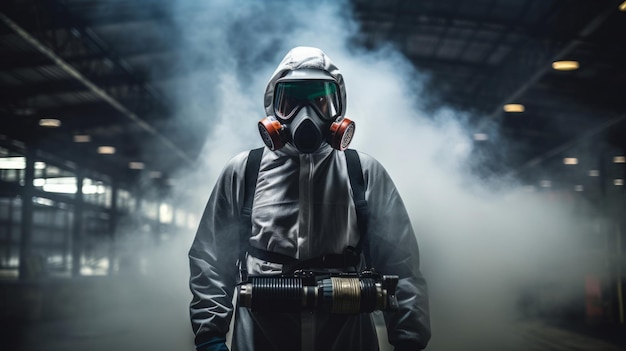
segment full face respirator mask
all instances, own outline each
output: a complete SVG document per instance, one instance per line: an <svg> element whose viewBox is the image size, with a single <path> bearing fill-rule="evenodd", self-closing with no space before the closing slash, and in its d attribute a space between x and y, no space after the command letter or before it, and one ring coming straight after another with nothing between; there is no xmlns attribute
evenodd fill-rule
<svg viewBox="0 0 626 351"><path fill-rule="evenodd" d="M345 150L351 142L355 127L354 122L340 115L343 106L338 85L328 73L320 70L294 70L275 82L273 98L273 116L269 116L259 121L258 126L262 138L266 146L273 151L280 149L287 143L291 143L299 152L306 153L315 152L325 141L337 150Z"/></svg>

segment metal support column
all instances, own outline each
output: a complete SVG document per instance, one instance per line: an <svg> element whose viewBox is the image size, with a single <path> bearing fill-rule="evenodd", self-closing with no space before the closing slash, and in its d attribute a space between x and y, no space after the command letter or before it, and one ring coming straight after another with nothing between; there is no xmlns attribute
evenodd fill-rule
<svg viewBox="0 0 626 351"><path fill-rule="evenodd" d="M617 260L618 264L617 269L617 280L616 284L617 288L618 312L619 320L619 324L624 325L625 319L624 312L624 302L623 279L624 270L623 267L623 257L624 251L622 247L623 243L622 242L622 224L623 223L619 222L616 229L617 243Z"/></svg>
<svg viewBox="0 0 626 351"><path fill-rule="evenodd" d="M72 248L72 219L70 211L64 211L63 220L63 244L62 265L64 272L71 272L71 262L69 258Z"/></svg>
<svg viewBox="0 0 626 351"><path fill-rule="evenodd" d="M21 223L20 249L19 260L19 279L23 280L28 279L30 275L29 268L29 261L32 254L32 239L33 217L33 195L34 191L33 184L34 179L35 149L29 146L26 148L25 163L25 167L24 184L22 188L21 199L22 204Z"/></svg>
<svg viewBox="0 0 626 351"><path fill-rule="evenodd" d="M74 218L72 232L72 276L76 277L80 275L81 260L83 245L83 209L84 205L83 192L82 190L84 177L81 169L76 171L76 185L77 189L74 201Z"/></svg>
<svg viewBox="0 0 626 351"><path fill-rule="evenodd" d="M114 273L114 264L116 260L116 233L118 221L118 193L119 189L116 181L112 181L111 186L111 190L112 194L111 199L111 204L109 220L109 261L108 274L110 275Z"/></svg>
<svg viewBox="0 0 626 351"><path fill-rule="evenodd" d="M158 195L158 197L156 203L156 216L154 230L153 234L155 239L155 242L157 246L161 244L162 234L161 213L161 205L163 204L163 200L161 195Z"/></svg>

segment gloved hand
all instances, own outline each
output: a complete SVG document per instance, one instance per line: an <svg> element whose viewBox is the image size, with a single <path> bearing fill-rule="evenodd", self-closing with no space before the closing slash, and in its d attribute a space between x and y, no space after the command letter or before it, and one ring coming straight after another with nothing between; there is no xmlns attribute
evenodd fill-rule
<svg viewBox="0 0 626 351"><path fill-rule="evenodd" d="M213 337L208 341L196 346L196 350L199 351L229 351L228 348L225 343L226 343L226 338L224 337Z"/></svg>

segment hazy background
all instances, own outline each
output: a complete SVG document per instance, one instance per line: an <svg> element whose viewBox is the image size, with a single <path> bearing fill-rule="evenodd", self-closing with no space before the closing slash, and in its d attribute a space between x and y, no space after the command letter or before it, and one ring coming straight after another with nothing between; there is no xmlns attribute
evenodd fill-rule
<svg viewBox="0 0 626 351"><path fill-rule="evenodd" d="M586 230L572 210L560 202L551 202L525 190L513 179L480 179L471 173L472 164L493 162L502 155L484 155L474 152L473 128L465 124L466 116L461 112L443 107L435 113L424 111L426 94L422 91L427 75L417 71L393 47L382 47L374 51L366 51L350 44L358 29L346 4L341 1L323 1L313 5L307 2L240 2L233 7L229 1L213 1L204 7L194 2L173 1L173 13L190 14L188 6L194 7L193 16L176 16L182 33L181 52L192 52L187 61L181 56L181 68L193 71L186 80L180 82L180 106L194 106L188 113L213 126L196 170L180 170L181 184L197 183L198 206L203 207L218 173L227 160L239 152L262 145L255 123L264 117L263 93L269 77L286 52L294 46L315 46L325 51L345 75L348 99L347 117L356 122L357 128L352 147L370 154L383 163L396 183L409 211L420 245L424 273L430 284L433 338L430 349L457 349L468 342L498 342L489 340L506 337L510 323L518 319L517 304L523 288L558 278L561 289L571 289L572 299L583 290L578 274L581 264L570 266L574 231ZM507 144L491 131L491 139L501 143L499 149L506 156Z"/></svg>
<svg viewBox="0 0 626 351"><path fill-rule="evenodd" d="M551 286L560 303L579 298L583 291L582 275L587 264L576 258L577 234L590 229L588 222L562 201L549 201L537 193L529 192L513 178L480 177L470 171L507 155L508 145L496 135L494 126L489 130L491 142L498 142L499 155L480 154L472 137L474 130L464 113L444 107L437 111L424 112L426 93L422 90L428 76L416 70L391 46L368 51L351 44L358 29L345 1L203 1L179 0L170 2L173 25L177 30L172 36L172 45L179 47L178 69L182 78L162 82L160 88L176 98L178 124L189 126L190 132L198 126L209 124L210 130L204 150L192 169L172 170L177 201L197 209L199 217L221 168L234 154L262 145L255 123L264 117L263 96L266 83L282 57L294 46L315 46L325 51L344 74L348 99L347 117L356 122L356 133L351 147L372 155L384 165L394 180L410 214L420 247L423 272L430 285L432 327L433 335L429 350L466 350L469 343L487 349L517 342L510 335L520 318L519 301L528 287ZM106 345L119 348L193 349L187 306L191 296L187 289L187 252L194 233L189 232L153 248L145 257L147 277L127 284L146 283L125 311L113 311L90 321L93 330L106 327L116 335L124 334L128 325L145 333L128 333L126 344ZM86 327L78 324L75 333Z"/></svg>

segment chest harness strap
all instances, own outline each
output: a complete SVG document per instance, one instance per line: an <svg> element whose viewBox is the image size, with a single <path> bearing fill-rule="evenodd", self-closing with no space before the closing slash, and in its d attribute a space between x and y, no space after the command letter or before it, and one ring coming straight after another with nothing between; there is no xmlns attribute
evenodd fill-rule
<svg viewBox="0 0 626 351"><path fill-rule="evenodd" d="M242 281L247 279L246 260L248 254L265 261L283 264L282 274L289 274L299 269L310 268L340 268L357 267L360 261L362 249L366 248L364 253L367 269L369 269L369 246L365 243L367 239L366 235L367 231L368 207L365 197L365 185L360 160L357 152L351 148L344 151L346 159L349 179L356 211L358 228L361 238L356 248L348 246L342 254L328 254L304 260L299 260L290 256L257 248L249 245L252 207L261 160L264 148L258 148L250 151L246 165L244 187L244 201L241 212L240 237L240 248L239 263Z"/></svg>

